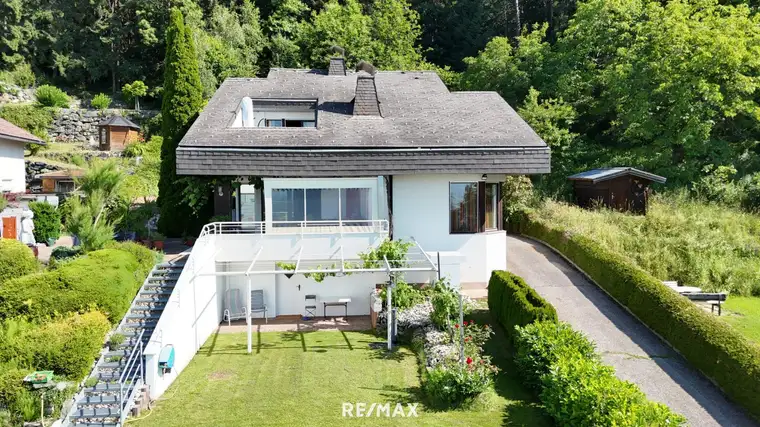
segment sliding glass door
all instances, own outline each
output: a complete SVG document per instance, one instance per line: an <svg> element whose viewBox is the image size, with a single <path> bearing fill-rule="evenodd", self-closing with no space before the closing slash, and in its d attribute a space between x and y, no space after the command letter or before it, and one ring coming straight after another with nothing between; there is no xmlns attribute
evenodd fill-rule
<svg viewBox="0 0 760 427"><path fill-rule="evenodd" d="M372 219L372 201L370 188L324 188L310 189L276 188L272 190L272 216L273 226L299 226L299 223L283 223L306 221L306 225L336 225L340 223L347 225L368 225L368 221Z"/></svg>

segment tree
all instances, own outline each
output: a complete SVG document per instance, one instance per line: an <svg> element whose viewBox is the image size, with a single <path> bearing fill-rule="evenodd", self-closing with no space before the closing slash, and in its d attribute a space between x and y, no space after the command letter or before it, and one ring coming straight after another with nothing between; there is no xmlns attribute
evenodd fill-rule
<svg viewBox="0 0 760 427"><path fill-rule="evenodd" d="M372 5L372 12L370 16L372 21L372 33L374 53L373 65L383 69L398 70L405 70L416 69L422 61L422 55L417 44L421 34L421 29L419 23L419 15L406 0L375 0Z"/></svg>
<svg viewBox="0 0 760 427"><path fill-rule="evenodd" d="M130 84L125 84L122 89L123 94L129 99L134 99L135 110L139 111L140 109L139 97L146 96L148 92L148 88L143 81L137 80Z"/></svg>
<svg viewBox="0 0 760 427"><path fill-rule="evenodd" d="M373 61L374 57L374 44L371 31L372 23L370 17L362 13L362 7L358 0L346 0L344 5L337 0L329 0L320 12L312 11L311 23L305 24L299 35L299 43L305 56L304 60L309 65L315 67L323 67L327 64L332 52L331 48L336 45L345 49L347 65L352 66L363 60Z"/></svg>
<svg viewBox="0 0 760 427"><path fill-rule="evenodd" d="M182 12L176 8L171 11L171 21L167 35L162 111L162 132L163 140L161 154L161 168L158 203L161 215L158 226L161 232L168 236L180 236L200 224L197 216L183 198L183 190L186 185L176 174L176 148L182 138L202 107L202 89L193 39L191 31L185 26Z"/></svg>

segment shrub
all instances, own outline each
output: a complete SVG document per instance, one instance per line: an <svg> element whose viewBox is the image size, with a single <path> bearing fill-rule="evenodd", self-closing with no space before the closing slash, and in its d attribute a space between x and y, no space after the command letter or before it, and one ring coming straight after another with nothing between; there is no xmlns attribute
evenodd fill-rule
<svg viewBox="0 0 760 427"><path fill-rule="evenodd" d="M0 82L5 82L24 88L28 88L34 85L36 78L29 63L21 62L15 66L11 71L0 71Z"/></svg>
<svg viewBox="0 0 760 427"><path fill-rule="evenodd" d="M0 239L0 287L5 281L38 272L40 265L30 248L19 241L8 239Z"/></svg>
<svg viewBox="0 0 760 427"><path fill-rule="evenodd" d="M53 121L53 112L49 109L33 105L5 105L0 110L0 117L28 131L43 140L47 140L47 129Z"/></svg>
<svg viewBox="0 0 760 427"><path fill-rule="evenodd" d="M554 307L537 294L535 290L526 284L521 277L505 271L493 271L488 286L488 299L489 309L496 317L507 332L511 334L515 326L524 326L536 321L545 320L557 321L557 315Z"/></svg>
<svg viewBox="0 0 760 427"><path fill-rule="evenodd" d="M34 234L35 240L39 243L47 242L49 240L57 240L61 232L61 219L60 212L52 205L46 202L32 202L28 205L34 216Z"/></svg>
<svg viewBox="0 0 760 427"><path fill-rule="evenodd" d="M124 157L133 158L143 156L146 150L146 144L138 142L134 142L127 145L124 149L122 153Z"/></svg>
<svg viewBox="0 0 760 427"><path fill-rule="evenodd" d="M70 101L68 95L60 89L56 87L48 85L44 85L37 88L36 95L37 100L42 106L53 107L68 108Z"/></svg>
<svg viewBox="0 0 760 427"><path fill-rule="evenodd" d="M91 106L96 109L101 110L107 110L110 106L112 101L111 97L103 93L100 93L94 97L91 101Z"/></svg>
<svg viewBox="0 0 760 427"><path fill-rule="evenodd" d="M744 195L742 201L742 208L750 212L760 213L760 171L751 175L747 175L742 179L744 190Z"/></svg>
<svg viewBox="0 0 760 427"><path fill-rule="evenodd" d="M439 365L426 371L426 379L423 386L426 394L431 400L434 406L441 407L458 407L478 396L493 384L493 377L496 371L487 358L475 360L469 357L466 363L462 364L457 361Z"/></svg>
<svg viewBox="0 0 760 427"><path fill-rule="evenodd" d="M433 306L433 311L431 314L431 320L438 328L444 331L450 329L451 322L459 319L459 296L448 284L440 282L434 286L431 302Z"/></svg>
<svg viewBox="0 0 760 427"><path fill-rule="evenodd" d="M556 323L556 321L544 321L523 326L516 326L514 338L515 346L515 362L517 369L524 376L526 385L538 391L541 384L541 377L549 372L550 367L557 362L562 355L569 354L580 356L587 359L592 359L596 358L594 346L582 333L574 330L567 323Z"/></svg>
<svg viewBox="0 0 760 427"><path fill-rule="evenodd" d="M28 316L31 320L45 320L55 313L77 312L96 306L104 312L113 323L118 322L126 312L135 294L152 267L154 258L147 256L135 257L131 246L124 249L105 249L89 253L54 270L6 281L0 289L0 317Z"/></svg>
<svg viewBox="0 0 760 427"><path fill-rule="evenodd" d="M616 300L667 341L693 365L720 386L729 396L756 416L760 416L760 349L732 327L696 306L688 300L666 288L661 282L625 259L584 236L570 235L563 229L548 226L539 218L532 215L521 223L521 232L547 242L571 260Z"/></svg>
<svg viewBox="0 0 760 427"><path fill-rule="evenodd" d="M5 195L0 194L0 212L1 212L6 208L8 204L8 200L3 196Z"/></svg>
<svg viewBox="0 0 760 427"><path fill-rule="evenodd" d="M392 304L399 310L405 310L423 302L425 298L425 292L418 288L405 282L404 280L398 279L392 294ZM380 292L380 297L382 301L387 301L386 287L383 287Z"/></svg>

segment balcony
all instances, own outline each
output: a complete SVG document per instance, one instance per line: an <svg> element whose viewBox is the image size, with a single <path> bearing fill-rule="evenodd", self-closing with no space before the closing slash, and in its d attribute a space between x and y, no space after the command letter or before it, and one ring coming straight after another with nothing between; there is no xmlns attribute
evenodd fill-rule
<svg viewBox="0 0 760 427"><path fill-rule="evenodd" d="M242 222L216 222L205 225L202 230L200 238L209 235L238 235L242 234L259 235L301 236L332 235L378 234L387 236L389 232L389 225L387 220L333 220L329 221L264 221Z"/></svg>

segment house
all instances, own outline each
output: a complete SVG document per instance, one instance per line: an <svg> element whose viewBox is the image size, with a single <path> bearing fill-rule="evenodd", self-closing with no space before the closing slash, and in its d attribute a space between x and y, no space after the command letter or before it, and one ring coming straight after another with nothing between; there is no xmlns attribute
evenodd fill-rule
<svg viewBox="0 0 760 427"><path fill-rule="evenodd" d="M64 169L50 172L38 175L37 178L41 180L43 193L60 193L65 194L73 192L76 188L75 179L84 176L84 170L78 169L72 169L68 170Z"/></svg>
<svg viewBox="0 0 760 427"><path fill-rule="evenodd" d="M128 119L119 115L115 115L104 120L98 123L99 141L99 147L100 151L122 151L130 143L138 140L140 135L140 127Z"/></svg>
<svg viewBox="0 0 760 427"><path fill-rule="evenodd" d="M587 208L593 207L597 202L606 207L622 211L628 211L641 214L646 214L649 195L651 194L651 183L666 183L666 178L630 167L615 167L613 168L600 168L578 173L567 178L573 182L574 191L577 204L582 207Z"/></svg>
<svg viewBox="0 0 760 427"><path fill-rule="evenodd" d="M4 119L0 118L0 193L24 193L26 190L24 152L25 144L35 144L44 145L44 142L32 134L25 130L12 124Z"/></svg>
<svg viewBox="0 0 760 427"><path fill-rule="evenodd" d="M502 227L500 187L506 175L547 173L550 169L550 149L498 94L491 92L450 92L435 72L348 71L342 58L332 58L329 70L272 69L266 78L230 78L224 82L177 146L176 159L178 175L215 177L221 184L214 188L215 213L229 215L232 221L207 223L185 260L155 267L136 300L132 313L119 327L134 344L130 351L144 355L144 382L149 386L151 399L161 396L221 322L239 318L247 324L247 350L253 352L253 322L280 316L366 316L377 303L376 289L401 278L413 283L425 283L447 276L454 287L470 282L486 283L493 270L506 268L506 234ZM389 239L407 241L410 246L405 255L387 255L373 263L364 263L359 255L373 250Z"/></svg>

